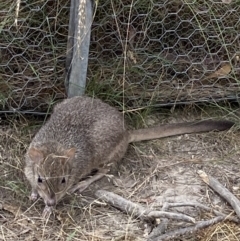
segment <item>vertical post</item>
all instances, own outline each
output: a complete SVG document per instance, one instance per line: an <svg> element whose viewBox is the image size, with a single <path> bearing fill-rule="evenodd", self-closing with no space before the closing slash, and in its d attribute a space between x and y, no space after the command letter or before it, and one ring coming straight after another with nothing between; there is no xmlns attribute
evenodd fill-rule
<svg viewBox="0 0 240 241"><path fill-rule="evenodd" d="M83 95L85 91L87 70L88 64L88 59L90 40L91 27L93 16L92 4L91 0L71 0L71 5L69 25L68 42L67 46L66 69L67 74L66 77L65 86L67 90L67 94L69 98L78 95Z"/></svg>

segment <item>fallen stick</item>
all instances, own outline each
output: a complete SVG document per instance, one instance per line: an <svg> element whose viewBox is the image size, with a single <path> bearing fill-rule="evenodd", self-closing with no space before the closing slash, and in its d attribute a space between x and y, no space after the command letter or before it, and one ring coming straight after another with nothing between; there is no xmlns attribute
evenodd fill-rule
<svg viewBox="0 0 240 241"><path fill-rule="evenodd" d="M195 223L195 219L186 215L182 214L174 213L173 212L159 211L149 209L125 199L122 197L114 193L103 190L99 190L95 192L95 195L99 198L105 201L111 205L135 217L140 218L169 218L174 219L181 220L186 222Z"/></svg>
<svg viewBox="0 0 240 241"><path fill-rule="evenodd" d="M0 210L5 210L13 214L15 218L18 216L22 215L22 211L21 211L20 207L15 206L11 205L1 202L0 203Z"/></svg>
<svg viewBox="0 0 240 241"><path fill-rule="evenodd" d="M215 215L220 216L221 216L226 219L224 220L232 221L239 224L240 222L240 220L236 217L231 217L229 213L229 215L224 214L205 205L197 202L181 203L171 203L165 202L163 205L163 209L166 210L173 207L181 207L186 206L197 207L202 209L206 211L212 211ZM148 240L151 241L152 239L155 240L154 238L158 238L164 233L165 233L166 228L164 229L162 228L165 227L167 224L168 220L161 219L161 223L155 228L153 230L149 236ZM164 230L165 231L163 233L162 230Z"/></svg>
<svg viewBox="0 0 240 241"><path fill-rule="evenodd" d="M152 237L156 237L161 235L166 232L167 228L168 225L170 220L166 218L161 218L161 222L160 223L157 227L153 228L152 232L149 234L148 238L150 239ZM168 203L166 202L165 202L162 207L161 211L167 211L169 207Z"/></svg>
<svg viewBox="0 0 240 241"><path fill-rule="evenodd" d="M206 228L212 225L220 222L224 220L226 218L222 216L219 216L212 219L205 221L201 221L196 224L197 225L191 226L177 230L169 232L157 237L152 237L147 240L148 241L163 241L172 240L172 239L177 237L181 235L187 234L195 232L200 229Z"/></svg>
<svg viewBox="0 0 240 241"><path fill-rule="evenodd" d="M225 214L221 212L207 206L203 204L197 202L181 203L167 203L169 202L165 203L164 204L167 209L174 207L178 207L189 206L197 208L200 208L204 210L209 212L213 212L216 216L222 216L226 217L229 221L234 221L232 222L239 223L240 221L240 219L236 217L231 217L231 214Z"/></svg>
<svg viewBox="0 0 240 241"><path fill-rule="evenodd" d="M227 201L232 207L236 213L239 219L240 217L240 201L226 188L218 181L214 178L204 172L200 170L197 172L204 182L206 183L215 191Z"/></svg>

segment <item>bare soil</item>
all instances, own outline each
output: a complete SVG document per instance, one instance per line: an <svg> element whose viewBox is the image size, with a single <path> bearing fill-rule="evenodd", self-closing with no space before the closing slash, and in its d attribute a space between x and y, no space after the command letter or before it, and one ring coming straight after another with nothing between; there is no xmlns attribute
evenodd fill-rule
<svg viewBox="0 0 240 241"><path fill-rule="evenodd" d="M230 205L201 180L197 173L198 170L203 170L214 177L230 190L236 197L240 197L240 162L239 157L240 147L240 132L235 128L228 131L185 135L157 140L132 144L121 163L113 164L111 172L107 176L93 184L80 195L76 194L67 197L57 205L55 213L47 221L41 218L44 205L41 199L33 203L29 200L30 187L23 174L24 156L26 149L32 137L40 127L41 123L30 121L22 117L20 120L10 119L0 125L0 240L40 240L92 240L96 241L109 240L147 240L147 236L154 226L140 219L135 218L99 200L94 196L94 192L99 189L107 190L120 195L127 199L145 206L160 210L165 202L171 203L188 202L198 202L213 208L226 214L236 215ZM158 113L148 117L144 124L148 126L160 123L191 121L195 119L205 119L214 116L229 118L229 113L224 110L203 110L193 111L185 108L166 115ZM240 240L240 229L238 225L232 222L226 221L217 224L192 234L182 236L171 240ZM170 210L186 214L194 218L198 221L212 218L215 214L191 207L182 207ZM190 225L182 221L176 220L170 220L167 231L179 229Z"/></svg>

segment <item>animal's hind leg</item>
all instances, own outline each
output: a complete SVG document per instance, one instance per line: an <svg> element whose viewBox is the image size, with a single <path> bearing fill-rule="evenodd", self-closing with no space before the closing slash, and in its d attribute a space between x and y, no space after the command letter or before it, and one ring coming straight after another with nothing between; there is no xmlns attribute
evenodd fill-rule
<svg viewBox="0 0 240 241"><path fill-rule="evenodd" d="M102 178L109 170L107 169L100 169L99 168L98 173L91 177L85 180L80 182L73 187L68 191L71 193L73 193L77 191L80 193L82 192L90 185L94 182Z"/></svg>
<svg viewBox="0 0 240 241"><path fill-rule="evenodd" d="M103 165L108 163L120 161L119 160L122 158L126 151L128 146L128 137L126 134L123 138L119 140L119 143L109 149L111 149L111 151L108 155L101 159L105 160L104 162L96 163L95 162L95 166ZM84 191L89 185L96 181L100 179L109 171L108 169L98 168L98 173L91 177L85 180L80 182L73 187L68 191L71 193L73 193L77 191L80 193ZM95 160L99 160L97 156L95 159Z"/></svg>

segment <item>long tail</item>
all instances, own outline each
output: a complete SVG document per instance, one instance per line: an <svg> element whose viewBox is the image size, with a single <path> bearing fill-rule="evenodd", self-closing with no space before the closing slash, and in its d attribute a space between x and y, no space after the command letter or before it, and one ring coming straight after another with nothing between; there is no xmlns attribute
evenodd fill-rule
<svg viewBox="0 0 240 241"><path fill-rule="evenodd" d="M190 122L171 124L163 125L150 128L134 130L130 130L129 133L129 143L132 142L136 142L146 140L150 140L155 139L172 136L184 134L195 133L206 132L215 130L217 131L221 131L226 130L231 128L235 123L231 121L221 120L202 120L204 121L194 122Z"/></svg>

